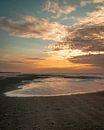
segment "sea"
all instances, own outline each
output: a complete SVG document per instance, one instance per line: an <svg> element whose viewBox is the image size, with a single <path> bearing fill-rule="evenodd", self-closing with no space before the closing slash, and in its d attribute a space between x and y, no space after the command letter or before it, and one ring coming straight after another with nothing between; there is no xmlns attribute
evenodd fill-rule
<svg viewBox="0 0 104 130"><path fill-rule="evenodd" d="M104 91L104 74L98 73L63 73L65 74L62 73L58 74L36 74L39 75L43 75L39 78L35 78L32 80L22 80L22 84L17 86L17 89L5 92L4 95L10 97L41 97L58 96L73 95L80 94L93 93L100 92ZM0 73L0 76L9 77L18 76L22 74L18 73Z"/></svg>

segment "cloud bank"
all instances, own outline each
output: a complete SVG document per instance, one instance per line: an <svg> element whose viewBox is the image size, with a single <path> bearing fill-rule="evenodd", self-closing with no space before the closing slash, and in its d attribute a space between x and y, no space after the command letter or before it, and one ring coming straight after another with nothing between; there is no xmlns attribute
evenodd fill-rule
<svg viewBox="0 0 104 130"><path fill-rule="evenodd" d="M95 66L102 67L104 66L104 54L99 54L95 55L87 55L74 57L69 59L71 62L76 63L87 64L91 64Z"/></svg>
<svg viewBox="0 0 104 130"><path fill-rule="evenodd" d="M84 51L82 52L99 51L104 51L104 12L103 14L104 10L104 7L98 7L101 8L97 11L93 11L95 12L88 13L86 17L79 20L79 23L74 25L71 27L67 27L66 32L66 36L60 41L52 45L51 44L51 49L56 50L71 49L75 50L73 49L78 49Z"/></svg>

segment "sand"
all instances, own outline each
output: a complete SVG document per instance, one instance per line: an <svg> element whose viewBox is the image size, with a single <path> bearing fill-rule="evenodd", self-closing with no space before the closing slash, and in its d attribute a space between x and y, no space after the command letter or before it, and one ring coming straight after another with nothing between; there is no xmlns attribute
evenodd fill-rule
<svg viewBox="0 0 104 130"><path fill-rule="evenodd" d="M104 92L88 94L75 95L67 96L47 97L29 97L25 98L21 97L22 98L10 97L6 97L3 93L9 90L14 89L18 86L17 85L21 83L22 79L28 79L28 78L32 79L35 77L30 76L27 76L23 77L12 77L5 79L1 79L0 82L0 130L104 130Z"/></svg>

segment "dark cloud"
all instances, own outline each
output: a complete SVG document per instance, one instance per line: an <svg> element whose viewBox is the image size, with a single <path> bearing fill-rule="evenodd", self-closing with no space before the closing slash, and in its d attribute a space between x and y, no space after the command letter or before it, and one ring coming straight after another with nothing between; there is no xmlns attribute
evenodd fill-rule
<svg viewBox="0 0 104 130"><path fill-rule="evenodd" d="M103 68L104 66L104 54L98 54L94 55L89 55L79 56L67 59L70 61L74 63L88 64L95 65L93 66L98 66Z"/></svg>
<svg viewBox="0 0 104 130"><path fill-rule="evenodd" d="M78 25L80 26L76 26L72 28L67 29L67 34L65 38L61 41L56 43L57 44L53 44L52 49L56 51L66 49L77 49L81 50L85 52L96 51L104 51L104 25L83 25L85 26L81 25L82 26Z"/></svg>
<svg viewBox="0 0 104 130"><path fill-rule="evenodd" d="M72 28L76 30L73 32L73 36L71 38L69 34L69 36L65 36L67 37L64 39L64 43L69 44L69 48L70 50L70 46L74 49L79 49L83 51L104 51L104 38L102 38L104 35L104 26L102 25L103 26L99 25L89 25L83 26L84 25L80 26L76 29L74 28ZM100 36L103 35L102 37Z"/></svg>

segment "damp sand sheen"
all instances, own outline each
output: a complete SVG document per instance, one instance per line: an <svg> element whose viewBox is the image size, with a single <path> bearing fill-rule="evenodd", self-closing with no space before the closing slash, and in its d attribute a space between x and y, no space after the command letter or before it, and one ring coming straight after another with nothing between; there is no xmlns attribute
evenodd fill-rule
<svg viewBox="0 0 104 130"><path fill-rule="evenodd" d="M104 81L103 79L89 78L85 79L77 78L71 78L55 77L50 77L48 78L34 79L34 80L28 83L26 83L23 85L17 86L19 87L15 90L5 92L4 94L9 97L36 97L34 96L39 97L37 96L42 97L47 96L45 97L52 96L56 96L71 95L82 94L89 93L93 93L97 92L104 91Z"/></svg>

